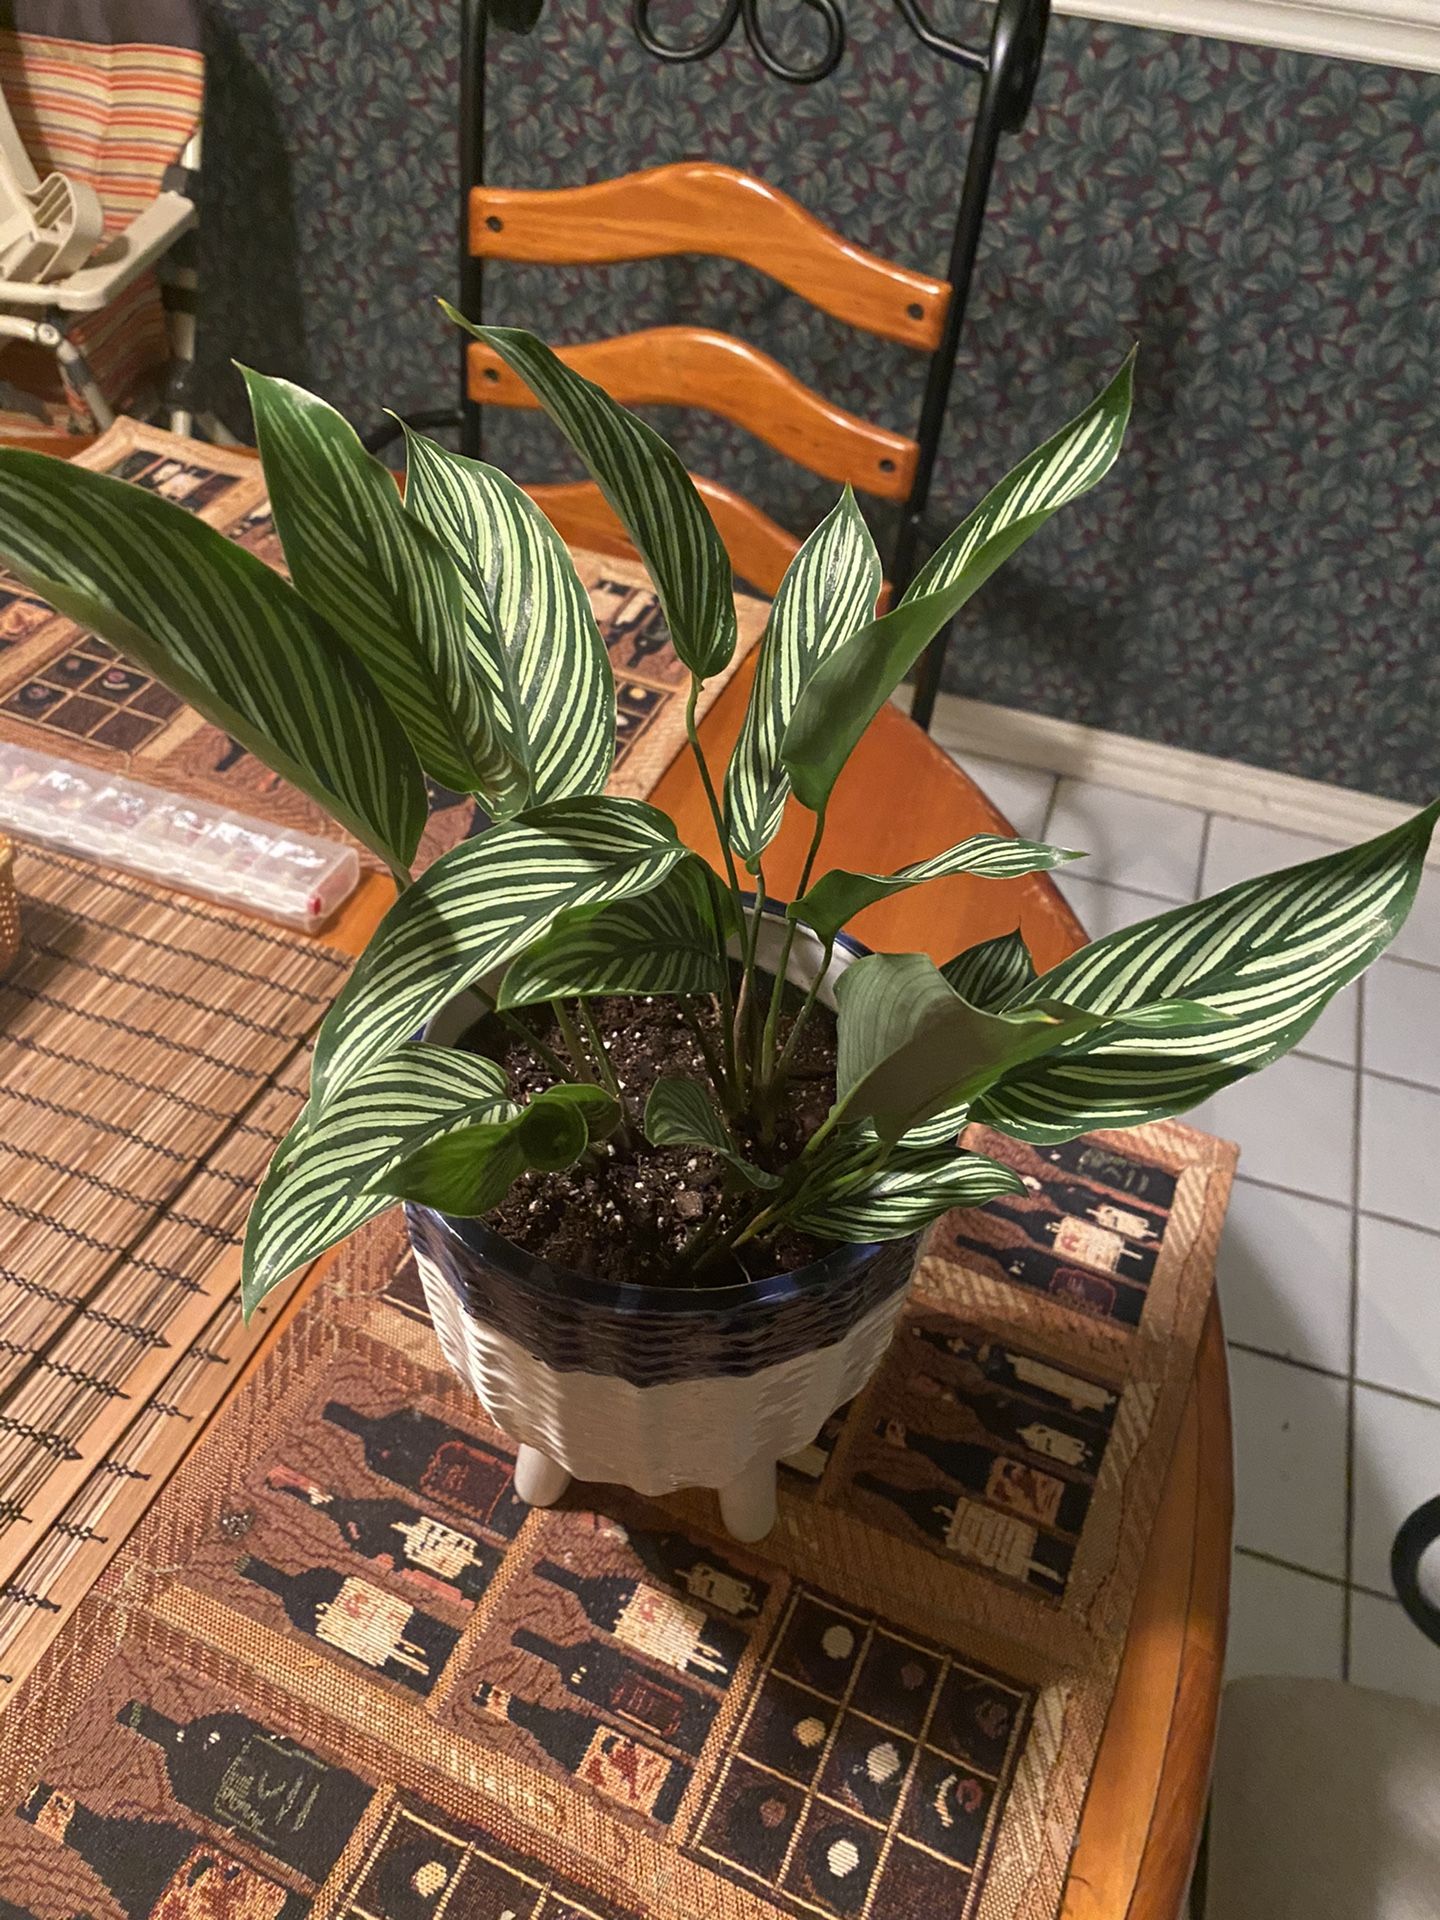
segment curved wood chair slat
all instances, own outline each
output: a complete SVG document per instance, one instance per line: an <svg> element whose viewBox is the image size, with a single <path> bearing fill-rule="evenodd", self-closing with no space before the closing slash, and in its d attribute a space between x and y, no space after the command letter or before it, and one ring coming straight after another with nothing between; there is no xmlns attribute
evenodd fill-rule
<svg viewBox="0 0 1440 1920"><path fill-rule="evenodd" d="M701 408L732 421L814 473L881 498L901 501L908 495L917 457L916 441L863 420L813 391L767 354L725 333L690 327L661 327L560 349L560 357L576 371L593 380L624 405L667 404ZM531 409L538 404L527 386L481 341L468 347L468 392L475 404Z"/></svg>
<svg viewBox="0 0 1440 1920"><path fill-rule="evenodd" d="M716 524L739 580L772 598L801 542L734 491L716 482L696 476L695 483ZM631 559L636 558L635 550L615 513L593 481L526 486L526 490L568 544Z"/></svg>
<svg viewBox="0 0 1440 1920"><path fill-rule="evenodd" d="M595 264L689 254L728 258L758 270L843 323L931 352L941 339L951 291L948 283L897 265L846 240L788 196L756 178L724 165L690 160L569 189L519 190L480 186L472 190L469 206L469 245L475 256L550 264Z"/></svg>

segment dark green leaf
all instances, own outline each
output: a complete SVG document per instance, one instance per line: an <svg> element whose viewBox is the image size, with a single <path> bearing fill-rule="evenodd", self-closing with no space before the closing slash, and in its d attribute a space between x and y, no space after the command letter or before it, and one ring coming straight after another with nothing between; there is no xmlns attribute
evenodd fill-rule
<svg viewBox="0 0 1440 1920"><path fill-rule="evenodd" d="M961 873L1007 879L1054 867L1084 856L1062 849L1011 837L985 834L972 836L936 856L910 864L887 876L834 868L814 884L802 899L787 908L787 917L810 926L824 942L832 941L841 928L865 907L924 882Z"/></svg>
<svg viewBox="0 0 1440 1920"><path fill-rule="evenodd" d="M444 301L440 304L454 322L490 347L532 390L590 472L631 537L653 579L677 656L701 680L722 672L733 656L737 633L730 562L710 515L677 454L644 422L614 401L599 387L572 370L528 331L475 325Z"/></svg>
<svg viewBox="0 0 1440 1920"><path fill-rule="evenodd" d="M1112 382L1076 419L1013 470L945 542L918 575L899 607L868 625L835 649L813 674L786 729L780 753L796 795L811 810L822 810L858 739L925 648L1001 564L1061 507L1088 490L1106 474L1118 453L1130 411L1133 353Z"/></svg>
<svg viewBox="0 0 1440 1920"><path fill-rule="evenodd" d="M781 1184L779 1177L755 1165L739 1153L708 1088L695 1080L677 1076L663 1076L655 1082L647 1102L644 1117L644 1136L655 1146L702 1146L719 1154L751 1187L771 1189Z"/></svg>
<svg viewBox="0 0 1440 1920"><path fill-rule="evenodd" d="M244 369L273 516L294 585L360 658L405 729L425 770L454 791L498 795L514 784L515 769L494 729L478 672L464 645L459 577L441 546L404 511L393 477L363 447L348 423L328 404L294 384Z"/></svg>
<svg viewBox="0 0 1440 1920"><path fill-rule="evenodd" d="M526 494L497 469L456 455L406 428L408 456L405 508L440 541L460 576L467 644L487 692L497 731L525 777L513 796L506 796L506 811L520 811L570 795L603 792L614 757L616 718L613 674L588 596L562 539Z"/></svg>
<svg viewBox="0 0 1440 1920"><path fill-rule="evenodd" d="M335 632L269 567L195 516L139 487L39 453L0 450L0 561L54 605L105 638L287 780L309 794L405 879L426 819L425 790L413 749L368 672Z"/></svg>
<svg viewBox="0 0 1440 1920"><path fill-rule="evenodd" d="M803 544L779 586L762 639L749 704L727 775L725 795L731 842L753 872L779 827L791 782L780 760L781 741L798 700L818 664L872 616L882 581L882 569L875 543L848 487L834 509Z"/></svg>
<svg viewBox="0 0 1440 1920"><path fill-rule="evenodd" d="M567 1085L548 1088L499 1122L482 1119L429 1140L391 1164L382 1181L392 1196L459 1217L475 1217L493 1210L518 1177L528 1170L555 1171L575 1163L591 1140L613 1129L620 1112L614 1101L597 1086Z"/></svg>

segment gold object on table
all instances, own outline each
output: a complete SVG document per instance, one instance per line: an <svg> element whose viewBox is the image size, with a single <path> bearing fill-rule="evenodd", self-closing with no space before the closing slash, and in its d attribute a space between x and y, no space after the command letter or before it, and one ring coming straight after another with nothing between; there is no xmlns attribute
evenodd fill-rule
<svg viewBox="0 0 1440 1920"><path fill-rule="evenodd" d="M4 971L18 955L20 943L20 922L18 897L14 876L14 854L12 845L4 836L0 836L0 972Z"/></svg>

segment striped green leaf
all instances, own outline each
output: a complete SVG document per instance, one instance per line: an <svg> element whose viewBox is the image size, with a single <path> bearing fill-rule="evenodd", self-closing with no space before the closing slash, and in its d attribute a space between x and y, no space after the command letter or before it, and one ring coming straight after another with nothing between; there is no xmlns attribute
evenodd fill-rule
<svg viewBox="0 0 1440 1920"><path fill-rule="evenodd" d="M613 672L588 596L562 540L544 515L521 489L496 469L451 452L406 428L407 462L406 510L435 536L452 560L460 579L467 643L485 686L496 730L525 777L506 807L518 812L563 797L604 791L614 758L616 718Z"/></svg>
<svg viewBox="0 0 1440 1920"><path fill-rule="evenodd" d="M579 796L533 810L523 819L502 824L442 855L389 910L322 1025L316 1044L311 1097L322 1106L365 1065L411 1037L452 997L520 952L567 910L644 893L688 855L668 817L641 802L597 796Z"/></svg>
<svg viewBox="0 0 1440 1920"><path fill-rule="evenodd" d="M874 1155L860 1150L820 1170L801 1192L794 1207L786 1209L786 1224L796 1229L850 1244L863 1244L905 1237L920 1231L953 1208L978 1206L1005 1193L1024 1192L1023 1182L1012 1168L979 1154L957 1152L953 1147L936 1150L912 1150L907 1147L892 1154L887 1165L878 1170L868 1163Z"/></svg>
<svg viewBox="0 0 1440 1920"><path fill-rule="evenodd" d="M787 907L787 918L808 924L823 941L830 942L849 920L872 904L924 882L963 873L995 878L1012 878L1053 867L1085 856L1060 848L1006 836L974 835L941 853L906 866L887 876L834 868L821 877L800 900Z"/></svg>
<svg viewBox="0 0 1440 1920"><path fill-rule="evenodd" d="M1120 449L1131 406L1132 355L1109 385L1078 417L1013 470L938 549L909 588L900 606L859 630L835 649L814 672L785 731L780 753L797 797L811 810L821 810L858 739L926 647L1004 561L1062 507L1094 486L1108 471Z"/></svg>
<svg viewBox="0 0 1440 1920"><path fill-rule="evenodd" d="M393 1196L378 1185L381 1175L408 1149L480 1114L499 1117L509 1110L506 1076L496 1063L471 1054L429 1045L406 1045L364 1069L323 1112L308 1104L276 1151L249 1214L243 1255L242 1302L247 1319L267 1293L287 1276L394 1204Z"/></svg>
<svg viewBox="0 0 1440 1920"><path fill-rule="evenodd" d="M425 791L415 753L369 673L329 625L271 568L191 514L144 489L48 456L8 448L0 452L0 560L49 602L107 639L291 783L312 796L405 880L426 819Z"/></svg>
<svg viewBox="0 0 1440 1920"><path fill-rule="evenodd" d="M604 994L682 994L718 992L722 986L726 940L737 924L730 893L713 885L704 863L693 857L679 863L645 895L568 912L546 934L518 954L505 973L498 1004L507 1008L562 998L591 997Z"/></svg>
<svg viewBox="0 0 1440 1920"><path fill-rule="evenodd" d="M402 1154L380 1178L391 1196L460 1217L477 1217L491 1211L527 1170L556 1171L576 1162L592 1141L614 1130L621 1114L617 1103L597 1085L565 1084L547 1088L497 1120L484 1117L426 1140Z"/></svg>
<svg viewBox="0 0 1440 1920"><path fill-rule="evenodd" d="M273 515L294 585L311 606L339 632L371 674L408 735L425 770L453 791L500 795L514 783L514 767L492 725L480 676L464 645L459 577L439 543L405 513L393 478L333 408L301 387L244 368Z"/></svg>
<svg viewBox="0 0 1440 1920"><path fill-rule="evenodd" d="M702 680L721 672L732 659L737 635L731 564L711 517L679 457L654 430L560 360L549 348L528 331L475 325L442 300L441 305L453 321L490 347L529 387L565 435L625 527L652 576L677 656Z"/></svg>
<svg viewBox="0 0 1440 1920"><path fill-rule="evenodd" d="M803 544L779 586L762 639L749 704L727 774L725 800L731 843L752 872L779 828L791 782L780 757L781 740L802 692L819 663L872 617L882 582L882 566L869 530L848 486L835 507Z"/></svg>
<svg viewBox="0 0 1440 1920"><path fill-rule="evenodd" d="M710 1149L724 1159L750 1187L770 1189L780 1185L780 1177L757 1166L739 1152L708 1088L697 1081L679 1076L662 1076L656 1081L647 1100L643 1122L645 1137L654 1146L698 1146Z"/></svg>
<svg viewBox="0 0 1440 1920"><path fill-rule="evenodd" d="M1098 941L1040 977L1010 1005L1015 1012L1041 997L1058 998L1102 1017L1106 1024L1059 1048L1052 1057L1007 1073L977 1101L973 1116L1027 1141L1056 1143L1097 1127L1127 1127L1178 1113L1282 1055L1302 1039L1330 999L1378 956L1398 932L1414 900L1440 801L1401 826L1365 844L1235 886L1208 900L1182 906ZM1181 999L1227 1017L1219 1024L1183 1019L1161 1032L1133 1025L1160 1001Z"/></svg>
<svg viewBox="0 0 1440 1920"><path fill-rule="evenodd" d="M964 1000L984 1011L997 1012L1037 978L1036 969L1018 927L1014 932L975 945L945 964L940 970L948 983Z"/></svg>
<svg viewBox="0 0 1440 1920"><path fill-rule="evenodd" d="M837 1106L849 1121L870 1120L881 1141L892 1141L952 1108L971 1103L1006 1070L1100 1024L1100 1015L1041 1007L996 1016L963 1002L928 958L917 954L873 954L854 962L837 980Z"/></svg>

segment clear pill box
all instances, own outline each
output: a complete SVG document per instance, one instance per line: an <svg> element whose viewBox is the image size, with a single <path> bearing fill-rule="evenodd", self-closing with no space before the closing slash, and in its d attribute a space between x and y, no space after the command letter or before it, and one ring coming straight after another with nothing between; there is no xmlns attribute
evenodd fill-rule
<svg viewBox="0 0 1440 1920"><path fill-rule="evenodd" d="M310 932L323 925L353 892L359 880L359 861L353 848L47 755L0 740L0 830L121 868Z"/></svg>

